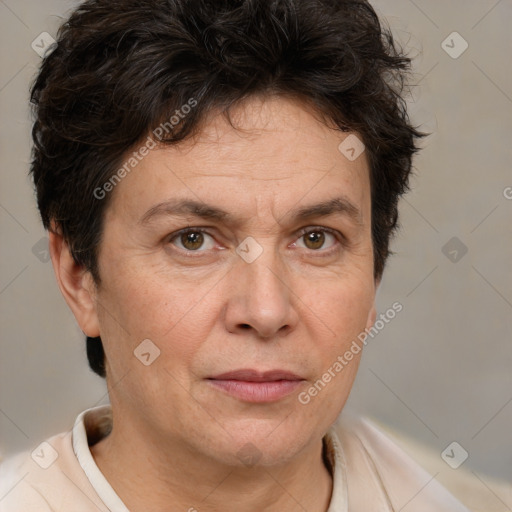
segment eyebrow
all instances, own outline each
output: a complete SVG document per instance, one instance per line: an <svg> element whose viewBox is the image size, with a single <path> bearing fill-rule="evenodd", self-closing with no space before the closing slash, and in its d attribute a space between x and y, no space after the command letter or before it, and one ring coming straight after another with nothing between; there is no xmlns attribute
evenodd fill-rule
<svg viewBox="0 0 512 512"><path fill-rule="evenodd" d="M181 199L171 199L158 204L149 209L141 218L139 224L146 225L156 218L170 216L181 216L190 215L207 220L225 221L225 223L240 224L242 221L230 213L218 207L194 200ZM344 214L360 227L363 223L361 211L349 200L345 197L337 197L323 202L291 210L284 216L291 217L298 220L304 220L315 217L324 217L336 214Z"/></svg>

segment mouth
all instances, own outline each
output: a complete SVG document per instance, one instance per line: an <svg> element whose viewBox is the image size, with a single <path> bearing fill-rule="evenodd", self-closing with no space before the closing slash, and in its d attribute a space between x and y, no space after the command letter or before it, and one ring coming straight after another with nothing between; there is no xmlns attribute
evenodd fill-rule
<svg viewBox="0 0 512 512"><path fill-rule="evenodd" d="M221 392L245 402L260 403L276 402L292 394L305 380L305 379L291 372L283 370L274 370L262 372L250 369L243 369L224 373L207 379L211 386Z"/></svg>

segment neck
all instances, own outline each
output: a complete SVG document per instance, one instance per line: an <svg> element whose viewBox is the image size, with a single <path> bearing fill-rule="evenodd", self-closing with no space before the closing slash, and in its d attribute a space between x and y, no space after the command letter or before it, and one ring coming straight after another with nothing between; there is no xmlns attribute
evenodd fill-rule
<svg viewBox="0 0 512 512"><path fill-rule="evenodd" d="M167 512L171 503L172 510L210 512L221 510L228 510L232 507L249 512L274 511L285 512L303 509L312 512L325 512L328 508L332 491L332 478L323 461L321 440L306 448L294 459L278 466L262 467L236 467L228 466L193 452L181 443L166 442L164 450L160 442L148 441L149 437L131 428L128 421L121 425L115 423L110 435L91 447L91 453L102 473L131 512Z"/></svg>

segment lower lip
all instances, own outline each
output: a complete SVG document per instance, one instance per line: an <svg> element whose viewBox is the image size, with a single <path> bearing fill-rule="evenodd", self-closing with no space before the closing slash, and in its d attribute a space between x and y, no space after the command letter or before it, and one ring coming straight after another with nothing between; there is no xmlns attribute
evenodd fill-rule
<svg viewBox="0 0 512 512"><path fill-rule="evenodd" d="M262 382L256 382L233 380L220 380L210 379L209 382L215 387L234 397L246 402L261 403L270 402L274 402L284 398L291 394L302 384L303 380L285 380Z"/></svg>

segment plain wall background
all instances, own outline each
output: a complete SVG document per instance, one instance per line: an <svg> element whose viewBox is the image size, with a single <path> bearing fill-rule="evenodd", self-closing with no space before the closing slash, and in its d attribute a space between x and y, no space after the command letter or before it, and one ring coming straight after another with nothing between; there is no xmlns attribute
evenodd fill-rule
<svg viewBox="0 0 512 512"><path fill-rule="evenodd" d="M412 181L413 190L401 203L401 230L391 246L396 254L390 259L378 295L379 313L398 300L405 309L368 344L348 407L372 417L440 452L455 439L470 453L464 465L483 481L488 477L512 482L512 227L512 81L512 3L508 0L377 0L372 3L415 59L409 111L414 121L433 134L423 143L424 149L415 162L416 174ZM0 368L0 454L5 456L21 449L34 449L44 438L70 428L79 411L108 401L104 382L88 370L83 336L61 296L44 249L46 235L40 224L31 182L27 176L30 153L30 115L28 105L28 87L40 60L30 44L44 30L55 36L61 18L76 2L61 0L1 0L0 5L0 105L1 119L0 264L1 345ZM470 45L460 57L454 59L443 50L441 43L456 30ZM442 249L455 236L468 252L456 263L444 255L454 248ZM460 49L460 39L447 44Z"/></svg>

